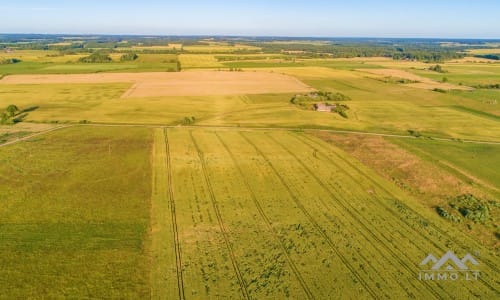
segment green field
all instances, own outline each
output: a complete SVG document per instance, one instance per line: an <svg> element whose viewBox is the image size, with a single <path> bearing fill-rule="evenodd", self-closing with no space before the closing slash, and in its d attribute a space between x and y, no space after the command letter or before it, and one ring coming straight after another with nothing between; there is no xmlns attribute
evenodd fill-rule
<svg viewBox="0 0 500 300"><path fill-rule="evenodd" d="M0 52L0 60L8 58L19 58L21 62L14 64L0 65L0 76L7 74L74 74L89 73L112 72L158 72L177 71L177 56L170 54L145 54L139 53L137 60L133 61L119 62L123 53L115 53L110 55L114 61L107 63L79 63L78 60L83 57L90 55L88 54L78 54L62 55L55 51L31 50L22 50L11 53L4 53Z"/></svg>
<svg viewBox="0 0 500 300"><path fill-rule="evenodd" d="M141 298L149 296L149 266L148 249L150 194L151 187L150 146L153 138L148 130L140 129L123 130L111 128L100 128L96 130L84 130L75 128L60 131L0 149L0 176L1 180L0 197L2 204L0 215L0 238L2 242L0 246L0 287L2 298L10 299L47 297L52 298L68 297L75 298L107 298L112 297Z"/></svg>
<svg viewBox="0 0 500 300"><path fill-rule="evenodd" d="M499 288L495 278L498 266L495 254L459 232L450 225L340 150L316 138L300 133L275 131L160 129L130 129L98 127L75 127L1 149L2 171L7 187L1 194L6 204L1 216L2 253L1 288L9 299L37 295L83 297L143 297L207 299L220 297L257 299L270 298L337 298L343 295L360 298L451 298L478 295L491 299ZM481 281L468 285L451 282L418 281L419 263L429 253L444 254L448 248L458 252L481 251Z"/></svg>
<svg viewBox="0 0 500 300"><path fill-rule="evenodd" d="M450 165L450 168L461 175L471 177L472 181L478 180L477 184L485 183L485 185L497 187L500 186L500 175L497 171L497 167L500 163L500 145L482 144L471 144L456 142L433 141L418 139L405 140L393 139L392 142L396 143L419 155L436 163L443 162Z"/></svg>

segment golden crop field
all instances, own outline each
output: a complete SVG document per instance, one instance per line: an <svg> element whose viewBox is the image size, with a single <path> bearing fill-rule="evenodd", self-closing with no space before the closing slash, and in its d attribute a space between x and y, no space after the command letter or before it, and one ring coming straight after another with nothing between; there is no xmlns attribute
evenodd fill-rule
<svg viewBox="0 0 500 300"><path fill-rule="evenodd" d="M67 75L16 75L6 76L0 83L9 85L60 84L113 83L121 82L134 84L121 98L128 98L170 96L192 96L215 95L241 95L283 93L302 93L315 90L293 77L280 74L265 72L207 72L162 73L119 73L97 74Z"/></svg>
<svg viewBox="0 0 500 300"><path fill-rule="evenodd" d="M184 69L195 68L220 68L225 66L217 61L214 55L199 54L179 54L179 60L181 64Z"/></svg>

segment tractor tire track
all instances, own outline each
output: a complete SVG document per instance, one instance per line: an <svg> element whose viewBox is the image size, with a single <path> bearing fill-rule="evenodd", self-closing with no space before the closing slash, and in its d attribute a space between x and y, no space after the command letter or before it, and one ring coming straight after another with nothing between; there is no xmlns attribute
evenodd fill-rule
<svg viewBox="0 0 500 300"><path fill-rule="evenodd" d="M400 205L428 224L437 232L446 238L452 240L449 235L412 208L399 201L397 196L382 185L376 181L371 179L371 177L362 170L350 162L334 151L328 151L333 154L353 169L360 173L366 179L390 196ZM404 218L400 218L400 215L390 207L378 196L379 202L380 202L388 212L404 223L409 229L409 231L416 233L426 240L436 248L441 250L446 251L443 247L427 237L421 232L414 229L411 224L407 222ZM498 274L498 268L489 261L483 259L482 262ZM479 277L479 281L492 290L498 293L498 290L489 283L485 281L482 277ZM324 150L326 146L320 144L310 137L304 135L303 137L316 144L321 146ZM464 249L468 249L468 246L459 241L455 241L454 243ZM299 138L296 139L316 150L319 150L306 142ZM339 167L329 155L323 155L332 163ZM358 181L349 174L345 172L352 180Z"/></svg>
<svg viewBox="0 0 500 300"><path fill-rule="evenodd" d="M373 243L374 247L380 251L383 249L392 256L393 259L400 265L407 270L409 274L412 274L414 270L406 263L385 243L377 236L373 232L363 221L367 221L364 217L355 215L352 208L347 207L340 198L338 198L304 162L291 151L269 134L268 137L293 157L302 167L330 197L337 200L337 202L345 212L350 215L354 222L362 227L366 233L368 233L372 241L374 240L377 243ZM439 300L444 298L438 293L425 281L421 281L424 287ZM367 240L371 240L362 230L358 229L356 230ZM448 294L449 297L453 297L449 293L440 286L439 286L444 293ZM411 283L415 290L419 289ZM326 209L328 209L328 205L324 205ZM381 245L381 247L375 246L376 244ZM387 242L391 241L386 238ZM400 285L402 289L404 287ZM396 267L393 263L392 265Z"/></svg>
<svg viewBox="0 0 500 300"><path fill-rule="evenodd" d="M352 275L360 282L363 287L370 295L374 300L379 298L373 290L360 275L349 262L336 247L332 240L330 238L325 232L325 231L317 222L306 209L298 198L292 191L290 187L275 167L258 147L241 132L239 133L256 151L266 162L273 171L276 176L284 187L297 206L308 219L311 224L313 224L316 229L334 252L340 259L344 265L348 268Z"/></svg>
<svg viewBox="0 0 500 300"><path fill-rule="evenodd" d="M239 268L237 262L232 245L230 243L228 230L223 222L221 214L217 204L216 198L210 180L205 160L204 155L194 137L192 131L189 131L190 136L194 146L198 154L199 159L202 167L202 171L209 193L210 199L212 203L214 211L216 215L220 229L226 245L234 270L236 274L239 285L244 298L247 299L251 299L247 289L247 285Z"/></svg>
<svg viewBox="0 0 500 300"><path fill-rule="evenodd" d="M246 188L249 192L252 199L261 217L265 222L268 228L273 234L274 239L278 242L294 274L300 283L303 289L306 294L308 299L313 299L315 298L313 294L307 285L305 281L298 270L295 264L290 257L282 240L279 236L263 209L254 192L251 188L248 182L245 178L244 173L240 166L236 163L236 159L233 152L229 151L231 150L216 131L215 134L231 158L232 161L238 172L243 180L244 184Z"/></svg>
<svg viewBox="0 0 500 300"><path fill-rule="evenodd" d="M176 268L178 288L179 299L184 300L185 298L185 293L183 276L182 265L181 245L180 245L178 228L176 210L175 201L173 190L172 181L172 170L170 149L170 145L168 137L168 130L164 128L164 132L166 151L166 157L167 177L168 191L170 203L172 223L172 228L174 236L174 243L176 258Z"/></svg>

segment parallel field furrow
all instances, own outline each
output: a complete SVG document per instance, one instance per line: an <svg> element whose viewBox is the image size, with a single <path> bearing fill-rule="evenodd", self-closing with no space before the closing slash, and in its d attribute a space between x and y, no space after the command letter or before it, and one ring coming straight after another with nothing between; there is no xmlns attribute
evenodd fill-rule
<svg viewBox="0 0 500 300"><path fill-rule="evenodd" d="M312 223L327 243L331 249L335 252L342 262L351 272L357 279L364 288L373 298L377 299L378 297L375 292L355 269L349 262L343 254L339 251L334 243L330 238L325 232L325 229L320 226L314 218L307 210L303 205L300 200L292 191L290 187L282 176L263 152L247 137L241 131L240 134L249 144L253 146L256 151L260 154L267 163L267 164L273 171L287 191L289 195L294 201L296 205L300 208L303 213L308 219L310 223Z"/></svg>
<svg viewBox="0 0 500 300"><path fill-rule="evenodd" d="M334 226L342 225L335 231L349 232L349 236L356 237L360 235L364 238L361 244L359 239L351 239L350 244L356 244L362 249L371 248L375 248L375 251L358 251L357 255L364 261L366 266L371 270L371 274L376 274L389 265L393 264L394 259L389 259L390 252L384 248L382 252L375 246L381 243L379 239L374 242L366 243L371 238L366 235L372 232L357 229L361 223L366 227L361 219L355 217L350 219L345 215L351 211L344 206L334 209L322 199L337 199L337 196L330 193L329 189L323 185L323 192L315 186L319 182L313 182L307 185L308 189L316 191L320 195L325 195L319 197L317 202L321 203L321 207L316 208L318 217L323 216L327 219L326 222ZM400 276L398 278L399 268L394 268L395 272L389 276L395 277L391 281L385 280L384 285L391 284L395 286L387 287L393 291L398 289L407 293L406 297L410 297L415 293L421 293L421 290L416 287L412 281L408 281L408 286L414 287L413 292L408 291L406 287L402 284ZM279 154L280 157L288 161L287 156L292 165L300 166L300 168L290 169L290 172L294 174L304 174L304 166L299 164L300 160L298 157L289 154ZM378 255L367 258L363 253L373 254L378 252ZM286 149L290 149L299 150L291 146ZM332 215L337 215L336 219L332 220ZM302 176L305 180L310 176ZM333 232L332 229L328 229L330 234ZM338 206L334 200L333 205ZM273 145L277 144L274 140ZM320 186L323 184L320 180ZM389 255L381 255L385 253ZM308 203L310 206L312 202Z"/></svg>
<svg viewBox="0 0 500 300"><path fill-rule="evenodd" d="M183 276L182 265L181 244L180 246L178 227L176 211L175 200L173 191L172 178L172 170L171 163L170 146L168 137L168 133L167 129L164 129L165 140L166 156L167 178L168 191L170 203L171 215L172 228L174 236L174 245L176 257L176 268L178 289L179 299L185 299L184 284Z"/></svg>
<svg viewBox="0 0 500 300"><path fill-rule="evenodd" d="M299 271L297 267L291 258L286 249L285 245L283 241L279 236L271 222L264 211L263 208L249 184L245 175L238 163L236 158L233 153L217 132L216 131L216 136L225 149L229 155L242 180L254 203L258 211L260 216L265 222L269 230L273 233L274 239L278 242L281 247L282 252L285 256L295 276L299 281L308 299L313 299L315 298Z"/></svg>
<svg viewBox="0 0 500 300"><path fill-rule="evenodd" d="M386 239L386 241L382 241L375 233L377 230L376 226L371 226L374 228L370 230L369 226L369 221L364 218L361 214L355 214L356 209L352 207L347 207L347 201L344 201L334 193L331 190L300 158L277 140L270 135L268 135L275 143L279 145L297 161L307 173L310 177L314 179L319 186L333 199L338 200L331 203L340 205L340 209L352 218L353 222L351 223L358 233L362 235L365 240L372 240L371 244L379 251L383 250L389 254L393 259L387 261L394 266L394 270L398 268L394 264L395 262L407 270L410 275L414 271L402 258L402 253L396 254L388 245L392 244L391 239ZM425 282L422 283L426 289L438 299L443 297ZM417 290L419 289L411 282L409 283ZM328 205L325 205L325 209L330 209ZM365 230L358 229L359 225ZM441 290L445 293L447 291ZM400 287L404 289L402 285ZM366 223L368 221L368 226Z"/></svg>
<svg viewBox="0 0 500 300"><path fill-rule="evenodd" d="M216 217L210 197L208 188L205 183L201 164L198 154L191 140L187 130L168 129L168 135L171 161L172 179L172 188L175 199L175 204L179 238L182 251L182 272L186 298L200 299L218 298L224 296L233 299L239 299L244 298L227 249L224 245L225 241ZM176 266L174 260L171 266Z"/></svg>
<svg viewBox="0 0 500 300"><path fill-rule="evenodd" d="M181 293L178 290L178 271L175 250L171 247L172 243L175 239L172 229L171 218L169 218L169 192L167 186L169 169L167 163L167 155L164 131L161 129L154 129L153 133L154 139L152 157L152 170L153 168L152 181L151 218L151 258L153 265L151 272L151 297L159 299L164 298L175 298Z"/></svg>
<svg viewBox="0 0 500 300"><path fill-rule="evenodd" d="M445 232L412 208L398 200L399 197L385 187L367 174L361 169L332 149L332 147L327 144L328 148L323 144L305 135L304 139L296 138L316 151L321 151L304 140L305 139L324 149L321 152L328 160L331 163L339 166L337 161L325 153L330 153L334 154L336 158L343 162L348 167L365 178L363 179L374 185L396 201L397 201L398 205L409 211L414 216L418 217L421 221L426 223L432 229L437 232L448 241L451 241L459 246L463 249L470 249L470 246L467 245L450 237L448 233ZM403 228L413 235L418 235L427 242L444 253L449 250L442 245L436 242L420 230L415 230L415 228L392 207L385 202L387 201L377 194L374 195L377 200L375 204L384 206L386 212L392 215L394 217L386 221L397 220L401 222L397 228L401 229ZM491 290L498 294L498 290L481 277L480 281ZM496 272L497 268L493 263L486 259L482 259L482 262ZM361 184L360 180L355 178L346 170L345 174L351 178L352 180ZM364 187L369 188L369 186Z"/></svg>
<svg viewBox="0 0 500 300"><path fill-rule="evenodd" d="M204 155L194 137L191 130L189 133L193 144L195 147L202 167L202 171L204 179L208 189L211 202L218 221L219 227L222 233L225 243L230 256L231 261L239 283L241 291L245 299L250 299L250 297L246 287L247 285L237 263L233 248L230 241L229 237L229 233L223 221L213 189L207 169L205 160Z"/></svg>

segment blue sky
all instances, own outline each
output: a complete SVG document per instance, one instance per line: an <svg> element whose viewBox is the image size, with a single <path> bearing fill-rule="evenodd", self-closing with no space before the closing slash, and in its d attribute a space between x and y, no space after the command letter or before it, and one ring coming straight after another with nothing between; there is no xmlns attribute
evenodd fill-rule
<svg viewBox="0 0 500 300"><path fill-rule="evenodd" d="M294 0L203 1L195 0L160 1L156 0L125 0L117 1L113 0L57 1L52 0L36 1L32 0L12 1L0 0L0 33L7 33L139 34L168 35L234 35L315 36L340 37L346 36L363 37L439 37L462 38L500 38L500 0L425 0L415 1L321 0L298 1Z"/></svg>

